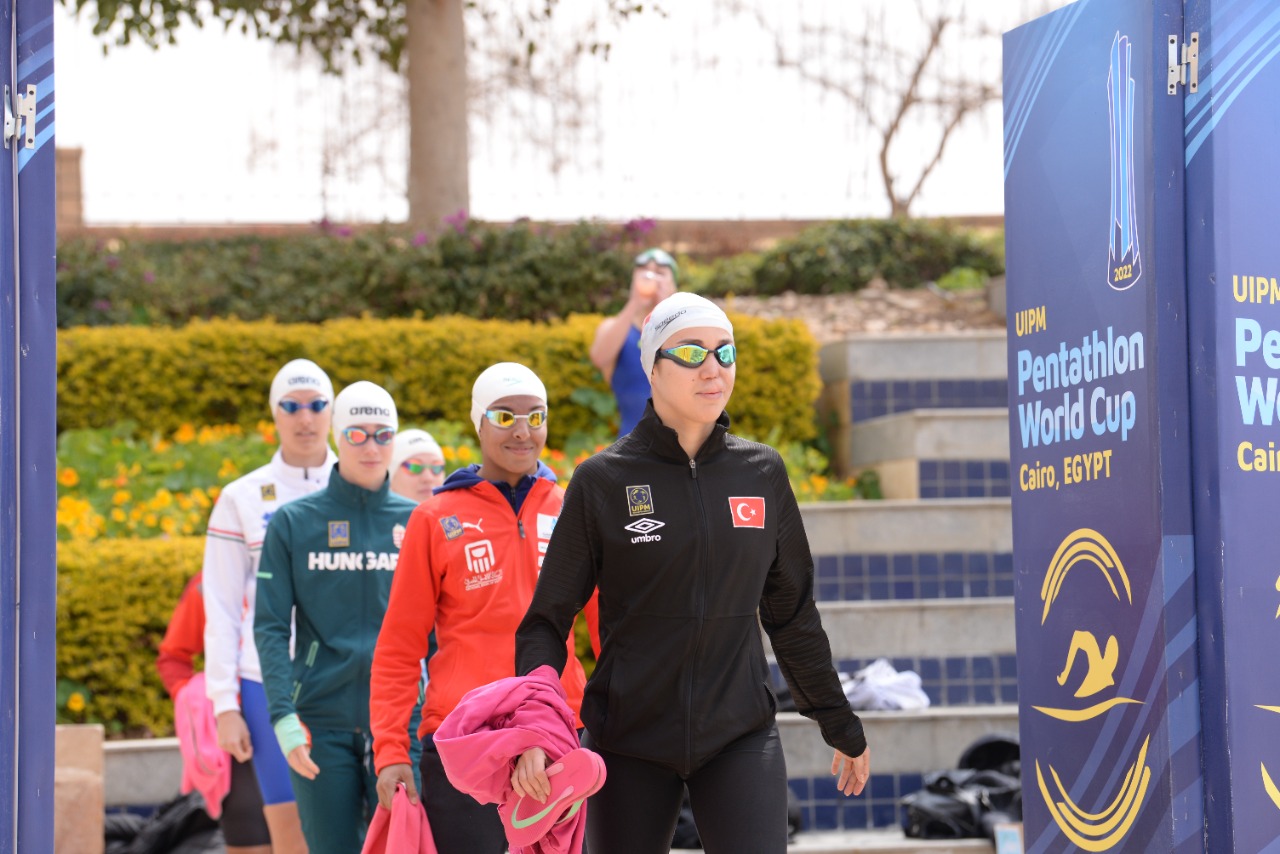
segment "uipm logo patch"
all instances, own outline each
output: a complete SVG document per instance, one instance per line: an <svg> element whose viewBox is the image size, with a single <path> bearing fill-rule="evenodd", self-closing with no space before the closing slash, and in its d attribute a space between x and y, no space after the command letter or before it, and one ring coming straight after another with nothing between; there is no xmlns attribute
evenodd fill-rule
<svg viewBox="0 0 1280 854"><path fill-rule="evenodd" d="M629 515L633 517L654 513L654 505L649 485L634 485L626 487L626 497Z"/></svg>

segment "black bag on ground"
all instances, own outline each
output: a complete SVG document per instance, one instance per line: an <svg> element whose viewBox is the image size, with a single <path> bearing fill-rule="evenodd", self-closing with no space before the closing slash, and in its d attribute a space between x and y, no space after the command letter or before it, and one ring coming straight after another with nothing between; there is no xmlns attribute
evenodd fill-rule
<svg viewBox="0 0 1280 854"><path fill-rule="evenodd" d="M923 789L903 798L901 802L906 808L902 824L906 837L930 839L993 838L996 821L1020 821L1022 816L1019 748L1016 740L1010 736L996 735L979 738L961 754L960 768L926 774Z"/></svg>
<svg viewBox="0 0 1280 854"><path fill-rule="evenodd" d="M222 834L217 822L210 818L204 808L204 800L197 791L174 799L161 806L151 818L140 823L108 815L105 828L106 854L222 854L225 848Z"/></svg>

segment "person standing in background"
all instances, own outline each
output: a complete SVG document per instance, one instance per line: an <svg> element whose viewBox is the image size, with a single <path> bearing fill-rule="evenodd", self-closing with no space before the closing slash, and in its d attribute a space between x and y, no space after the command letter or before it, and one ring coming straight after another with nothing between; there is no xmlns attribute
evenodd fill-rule
<svg viewBox="0 0 1280 854"><path fill-rule="evenodd" d="M673 256L659 248L650 248L636 256L627 302L617 314L604 320L599 325L589 351L590 359L613 389L620 417L619 437L629 434L643 414L650 392L649 379L641 367L639 346L640 328L644 320L658 303L675 293L677 288L678 269Z"/></svg>
<svg viewBox="0 0 1280 854"><path fill-rule="evenodd" d="M428 432L418 429L409 429L398 433L395 440L391 466L391 488L393 492L420 503L431 496L435 488L443 484L445 479L445 463L442 448Z"/></svg>
<svg viewBox="0 0 1280 854"><path fill-rule="evenodd" d="M303 854L306 849L286 762L275 745L262 684L262 672L253 634L258 565L267 524L278 509L293 500L326 488L336 458L328 443L333 389L328 375L312 361L295 358L279 370L270 385L269 404L280 446L268 464L228 484L221 492L209 518L203 567L205 623L204 636L206 690L216 716L219 745L239 763L253 761L275 854Z"/></svg>
<svg viewBox="0 0 1280 854"><path fill-rule="evenodd" d="M398 420L396 406L388 391L363 380L347 387L335 398L332 421L338 460L325 489L280 508L268 526L258 570L255 634L272 725L280 750L288 762L302 826L311 854L352 854L359 851L377 803L369 726L369 675L375 645L384 617L406 525L416 503L390 492L388 472ZM296 621L296 651L291 652L291 624Z"/></svg>

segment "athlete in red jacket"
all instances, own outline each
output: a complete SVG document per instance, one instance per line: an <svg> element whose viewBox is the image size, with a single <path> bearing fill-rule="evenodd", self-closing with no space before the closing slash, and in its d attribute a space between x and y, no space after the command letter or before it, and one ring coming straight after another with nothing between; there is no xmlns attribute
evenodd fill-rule
<svg viewBox="0 0 1280 854"><path fill-rule="evenodd" d="M205 611L202 590L202 573L198 572L185 587L168 625L156 658L156 668L171 699L176 700L178 693L194 676L194 657L204 652ZM271 854L270 837L263 813L263 802L250 761L242 763L233 758L230 790L223 801L220 821L229 854Z"/></svg>
<svg viewBox="0 0 1280 854"><path fill-rule="evenodd" d="M381 805L389 808L397 782L405 785L416 803L406 732L412 707L417 698L421 659L427 654L429 633L435 631L439 649L428 663L429 675L421 729L423 798L439 854L499 854L506 850L506 837L495 804L482 805L450 785L430 736L468 690L514 675L515 651L514 634L533 595L544 554L564 496L552 471L538 461L546 439L547 402L544 385L526 366L502 362L482 372L473 389L472 414L481 446L481 464L456 471L410 518L372 665L370 715ZM585 679L570 636L566 642L568 662L561 681L575 715L579 714Z"/></svg>

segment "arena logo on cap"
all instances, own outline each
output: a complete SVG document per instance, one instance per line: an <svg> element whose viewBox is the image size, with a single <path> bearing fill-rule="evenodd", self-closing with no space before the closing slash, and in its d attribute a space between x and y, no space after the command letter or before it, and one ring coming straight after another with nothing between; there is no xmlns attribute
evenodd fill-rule
<svg viewBox="0 0 1280 854"><path fill-rule="evenodd" d="M291 386L302 385L313 385L319 387L322 385L318 379L309 375L301 375L289 378L287 384Z"/></svg>
<svg viewBox="0 0 1280 854"><path fill-rule="evenodd" d="M654 513L654 505L649 485L645 485L626 486L626 498L630 517Z"/></svg>
<svg viewBox="0 0 1280 854"><path fill-rule="evenodd" d="M352 407L349 411L350 415L359 415L380 416L389 418L393 415L388 409L378 406L366 405Z"/></svg>

